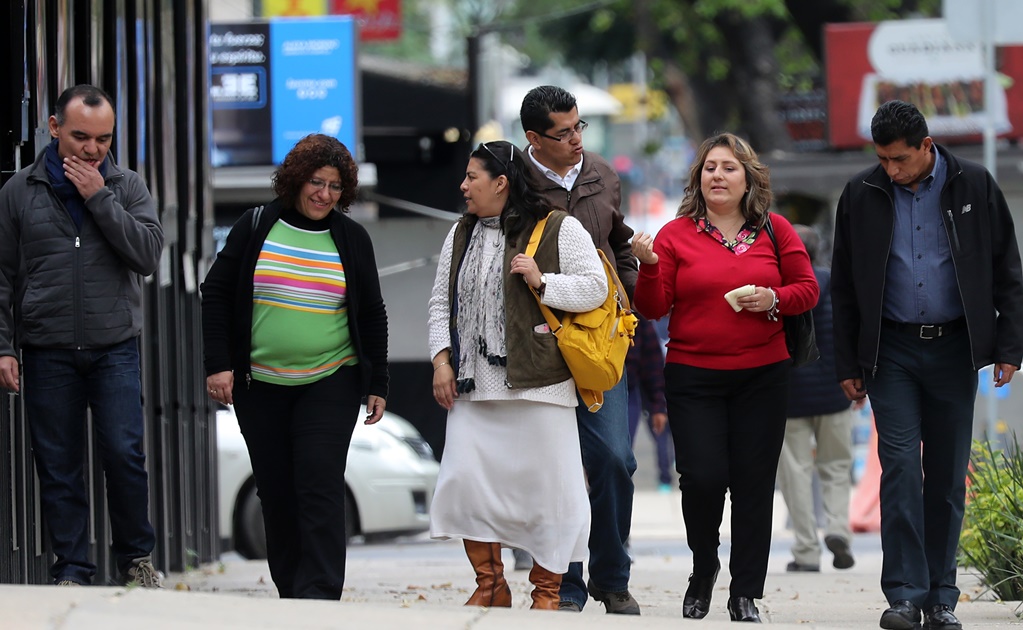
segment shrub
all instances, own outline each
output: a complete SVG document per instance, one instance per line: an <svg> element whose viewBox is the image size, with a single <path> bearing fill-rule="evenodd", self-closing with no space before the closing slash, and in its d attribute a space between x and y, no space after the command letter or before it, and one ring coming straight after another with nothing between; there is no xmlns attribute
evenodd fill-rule
<svg viewBox="0 0 1023 630"><path fill-rule="evenodd" d="M1013 436L1012 444L1004 450L996 449L988 442L974 442L966 498L967 502L960 542L960 564L972 567L979 573L982 583L1003 600L1014 601L1023 599L1023 455Z"/></svg>

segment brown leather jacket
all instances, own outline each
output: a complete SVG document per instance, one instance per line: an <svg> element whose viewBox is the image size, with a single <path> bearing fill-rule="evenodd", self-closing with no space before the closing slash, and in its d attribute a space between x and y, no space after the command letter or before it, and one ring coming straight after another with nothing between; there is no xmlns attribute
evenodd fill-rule
<svg viewBox="0 0 1023 630"><path fill-rule="evenodd" d="M624 223L624 217L620 211L621 191L619 176L599 154L583 151L583 168L571 191L566 190L537 169L530 159L526 159L529 165L527 173L531 187L543 195L552 206L566 209L570 215L576 218L591 235L596 246L603 250L609 261L615 261L617 273L631 299L633 295L638 275L638 264L631 252L630 240L634 231ZM528 146L523 151L528 152Z"/></svg>

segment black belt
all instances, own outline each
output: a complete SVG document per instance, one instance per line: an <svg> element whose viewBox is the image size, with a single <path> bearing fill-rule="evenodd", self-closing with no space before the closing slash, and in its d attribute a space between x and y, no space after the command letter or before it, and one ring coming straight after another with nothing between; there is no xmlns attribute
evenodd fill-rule
<svg viewBox="0 0 1023 630"><path fill-rule="evenodd" d="M937 324L926 324L898 322L889 319L883 318L882 323L884 327L902 333L911 334L922 339L933 339L945 336L960 329L965 328L966 322L964 316L949 322Z"/></svg>

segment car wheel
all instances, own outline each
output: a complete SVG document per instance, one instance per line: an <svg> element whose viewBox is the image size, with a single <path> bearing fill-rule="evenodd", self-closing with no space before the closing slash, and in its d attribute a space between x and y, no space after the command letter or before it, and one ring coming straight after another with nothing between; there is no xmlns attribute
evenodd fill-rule
<svg viewBox="0 0 1023 630"><path fill-rule="evenodd" d="M243 497L239 502L235 532L236 550L247 559L265 559L267 555L265 531L260 499L257 494L256 487L253 483L248 485Z"/></svg>

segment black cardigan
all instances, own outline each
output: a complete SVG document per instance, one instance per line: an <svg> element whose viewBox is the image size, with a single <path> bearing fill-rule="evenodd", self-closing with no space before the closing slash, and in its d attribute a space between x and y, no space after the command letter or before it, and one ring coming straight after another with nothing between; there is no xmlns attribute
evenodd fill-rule
<svg viewBox="0 0 1023 630"><path fill-rule="evenodd" d="M200 288L201 294L205 370L207 375L233 369L236 379L250 380L251 328L252 322L253 274L259 253L270 230L283 213L280 200L274 200L258 215L258 225L253 225L253 209L247 210L231 229L224 247L219 253ZM345 270L350 333L359 362L362 394L386 398L388 390L387 344L388 340L386 309L382 298L372 242L365 228L341 212L334 211L329 215L330 231Z"/></svg>

